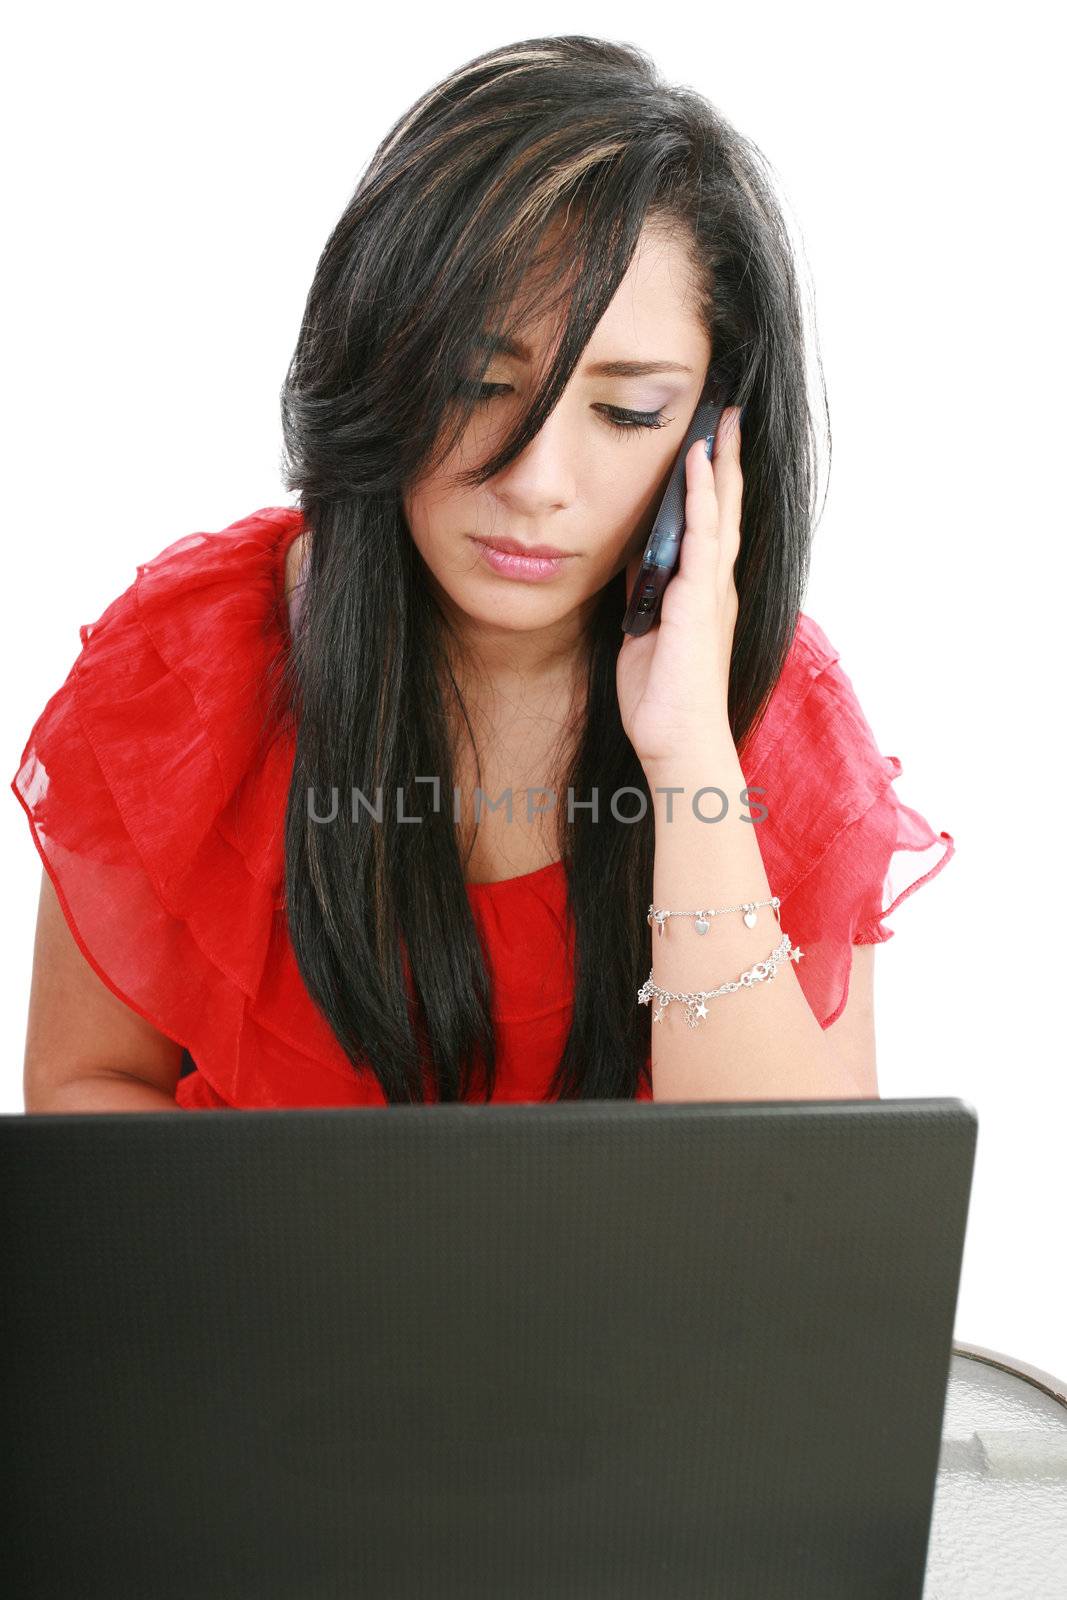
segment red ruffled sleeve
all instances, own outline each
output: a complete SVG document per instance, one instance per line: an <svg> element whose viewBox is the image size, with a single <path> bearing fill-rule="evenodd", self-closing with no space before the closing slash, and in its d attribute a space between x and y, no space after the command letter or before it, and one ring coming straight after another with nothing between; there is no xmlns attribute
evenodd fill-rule
<svg viewBox="0 0 1067 1600"><path fill-rule="evenodd" d="M283 550L301 528L298 510L267 507L219 532L188 534L138 568L135 581L91 624L80 626L81 653L33 725L11 787L27 814L33 838L80 950L109 990L164 1034L185 1046L219 1092L198 1081L202 1105L236 1103L242 1038L253 1024L284 885L284 812L292 759L292 741L270 737L266 716L285 633Z"/></svg>
<svg viewBox="0 0 1067 1600"><path fill-rule="evenodd" d="M837 653L818 624L802 612L791 650L767 715L740 761L748 783L765 789L752 799L767 808L768 819L756 825L771 892L779 896L781 928L804 953L794 970L814 1014L824 1029L835 1021L847 1003L853 945L885 942L895 934L885 921L906 898L939 873L954 853L956 843L948 832L937 833L920 813L902 802L893 786L903 767L898 756L882 754Z"/></svg>

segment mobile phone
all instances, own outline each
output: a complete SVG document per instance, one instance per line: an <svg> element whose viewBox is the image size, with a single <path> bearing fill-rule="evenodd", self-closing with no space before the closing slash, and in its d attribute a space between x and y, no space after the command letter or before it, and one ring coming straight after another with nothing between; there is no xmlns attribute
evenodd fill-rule
<svg viewBox="0 0 1067 1600"><path fill-rule="evenodd" d="M686 492L685 457L696 440L716 433L724 403L707 400L698 404L685 437L680 447L643 556L642 565L633 588L622 624L623 632L636 637L645 634L656 620L663 593L677 566L683 533Z"/></svg>

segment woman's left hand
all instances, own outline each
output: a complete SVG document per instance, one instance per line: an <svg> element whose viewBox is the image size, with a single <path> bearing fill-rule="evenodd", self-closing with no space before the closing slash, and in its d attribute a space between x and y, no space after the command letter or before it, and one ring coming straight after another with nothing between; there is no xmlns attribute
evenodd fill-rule
<svg viewBox="0 0 1067 1600"><path fill-rule="evenodd" d="M644 769L677 765L693 751L730 734L727 706L732 649L738 606L733 570L739 550L742 494L739 407L725 409L716 432L713 458L709 462L703 437L687 450L685 522L678 563L664 591L656 624L642 637L625 636L618 655L616 681L622 724ZM626 567L626 593L630 596L642 563L644 546Z"/></svg>

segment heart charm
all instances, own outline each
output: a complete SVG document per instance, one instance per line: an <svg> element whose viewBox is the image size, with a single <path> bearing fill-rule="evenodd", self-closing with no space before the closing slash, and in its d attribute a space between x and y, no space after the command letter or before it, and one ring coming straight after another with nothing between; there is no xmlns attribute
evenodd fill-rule
<svg viewBox="0 0 1067 1600"><path fill-rule="evenodd" d="M710 924L708 920L703 917L698 917L695 921L695 929L698 935L705 935L709 928Z"/></svg>
<svg viewBox="0 0 1067 1600"><path fill-rule="evenodd" d="M757 913L755 907L749 907L744 914L744 923L750 928L756 925L757 919Z"/></svg>

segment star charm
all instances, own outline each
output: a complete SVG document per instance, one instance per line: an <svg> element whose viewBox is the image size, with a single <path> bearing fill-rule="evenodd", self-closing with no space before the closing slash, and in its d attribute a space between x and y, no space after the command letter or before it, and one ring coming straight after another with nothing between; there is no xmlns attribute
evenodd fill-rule
<svg viewBox="0 0 1067 1600"><path fill-rule="evenodd" d="M803 953L799 946L790 950L790 959L796 963L799 961Z"/></svg>
<svg viewBox="0 0 1067 1600"><path fill-rule="evenodd" d="M706 1005L702 1002L695 1008L695 1015L701 1018L706 1017L708 1013Z"/></svg>
<svg viewBox="0 0 1067 1600"><path fill-rule="evenodd" d="M665 1008L653 1011L653 1022L659 1022L664 1014Z"/></svg>

